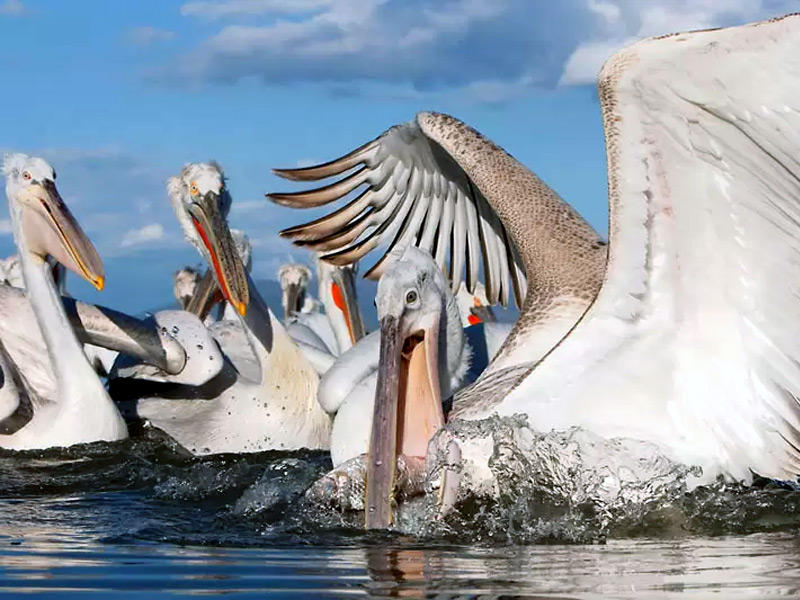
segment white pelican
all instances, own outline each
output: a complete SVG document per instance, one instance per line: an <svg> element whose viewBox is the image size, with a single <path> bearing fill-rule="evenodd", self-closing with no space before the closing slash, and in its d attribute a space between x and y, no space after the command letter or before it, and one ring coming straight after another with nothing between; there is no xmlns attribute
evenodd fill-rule
<svg viewBox="0 0 800 600"><path fill-rule="evenodd" d="M359 306L355 284L356 268L351 266L336 266L317 260L318 297L325 313L313 310L294 310L287 320L287 329L293 338L306 344L310 344L326 351L334 358L348 350L364 336L365 330ZM287 302L298 294L286 275L289 266L306 269L302 293L307 302L309 298L305 291L311 271L304 265L285 265L281 269L281 285ZM293 279L299 279L296 274Z"/></svg>
<svg viewBox="0 0 800 600"><path fill-rule="evenodd" d="M71 445L85 442L118 440L127 437L127 428L120 414L87 359L71 327L52 276L51 268L46 259L50 256L100 289L105 285L102 263L96 251L62 200L55 186L55 171L42 159L18 153L5 156L3 168L14 236L18 247L26 294L45 342L56 385L55 400L43 399L25 380L4 348L0 354L0 401L3 419L0 446L12 449L29 449Z"/></svg>
<svg viewBox="0 0 800 600"><path fill-rule="evenodd" d="M462 323L465 328L478 326L483 337L483 343L486 347L488 359L494 358L513 327L513 323L505 322L498 322L486 295L484 285L477 281L474 292L470 293L464 284L460 286L455 297L462 319Z"/></svg>
<svg viewBox="0 0 800 600"><path fill-rule="evenodd" d="M281 266L278 272L278 280L282 291L283 322L287 332L308 358L319 374L324 373L338 354L335 349L337 343L329 318L319 310L319 303L308 294L308 287L311 276L311 271L308 266L300 263L288 263Z"/></svg>
<svg viewBox="0 0 800 600"><path fill-rule="evenodd" d="M208 268L201 277L198 273L194 284L189 283L184 286L189 295L184 308L201 318L206 325L210 326L217 321L226 320L234 320L238 322L236 310L225 298L220 291L217 284L213 268ZM252 269L252 246L248 237L243 231L236 229L230 229L230 233L237 255L240 259L245 270L250 273Z"/></svg>
<svg viewBox="0 0 800 600"><path fill-rule="evenodd" d="M311 277L311 271L308 266L300 263L287 263L278 268L278 279L282 293L283 319L286 323L293 314L312 311L313 300L307 295L308 287Z"/></svg>
<svg viewBox="0 0 800 600"><path fill-rule="evenodd" d="M214 325L222 328L212 330L224 349L227 344L219 338L229 336L236 345L247 344L255 360L255 376L248 378L245 373L254 370L235 364L237 357L226 355L224 366L218 376L203 386L161 386L148 391L161 397L140 397L136 403L137 415L164 431L193 453L199 455L229 452L252 452L273 449L328 448L331 420L316 402L318 376L263 301L238 256L225 219L231 202L222 170L216 163L187 164L178 176L170 179L167 188L174 210L187 238L198 250L213 271L219 288L228 302L235 307L238 323L223 320ZM121 380L117 387L123 394L132 382Z"/></svg>
<svg viewBox="0 0 800 600"><path fill-rule="evenodd" d="M407 185L429 193L391 194L403 219L414 206L444 205L457 181L477 191L477 215L495 215L518 249L531 286L518 324L485 375L455 398L452 417L478 419L491 414L527 414L534 428L545 431L579 425L606 437L623 436L654 442L673 460L703 467L702 482L720 475L749 481L752 472L777 479L794 479L800 471L800 288L800 161L800 16L792 15L754 25L665 36L642 41L612 56L600 73L599 92L605 128L609 179L610 245L602 289L593 297L602 273L603 245L574 211L510 156L452 117L423 112L413 124L394 129L342 160L305 173L331 175L361 163L366 164L336 190L373 178L387 180L409 169L431 183ZM357 245L334 258L349 261L370 249ZM415 209L408 231L418 234L423 221Z"/></svg>
<svg viewBox="0 0 800 600"><path fill-rule="evenodd" d="M195 292L201 277L200 273L192 267L186 266L175 272L173 279L173 292L179 308L185 310Z"/></svg>
<svg viewBox="0 0 800 600"><path fill-rule="evenodd" d="M441 424L441 404L463 385L470 363L471 349L466 340L455 300L441 272L428 253L411 246L395 250L396 258L379 280L376 302L381 329L368 336L340 357L321 379L317 398L324 409L335 416L331 440L331 455L334 467L368 450L380 361L396 360L395 370L388 377L398 381L407 394L400 402L420 417L426 428L418 432L425 444ZM421 443L406 430L410 445ZM424 390L422 397L416 398L412 392ZM402 352L404 356L403 369L398 370ZM395 355L383 357L389 347ZM416 448L414 456L426 456Z"/></svg>
<svg viewBox="0 0 800 600"><path fill-rule="evenodd" d="M355 282L357 265L335 266L317 258L318 297L323 306L336 340L336 346L334 350L337 356L347 351L365 335L365 329L358 301Z"/></svg>

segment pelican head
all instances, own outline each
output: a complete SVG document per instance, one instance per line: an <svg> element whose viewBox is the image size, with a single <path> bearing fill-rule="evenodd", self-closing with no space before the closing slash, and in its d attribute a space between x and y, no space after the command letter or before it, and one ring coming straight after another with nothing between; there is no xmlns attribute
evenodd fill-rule
<svg viewBox="0 0 800 600"><path fill-rule="evenodd" d="M104 286L104 271L102 262L96 250L63 201L55 185L56 172L44 159L17 153L5 155L2 171L6 178L6 195L9 201L15 236L21 248L43 261L50 257L88 281L100 291Z"/></svg>
<svg viewBox="0 0 800 600"><path fill-rule="evenodd" d="M346 266L333 265L322 259L317 259L317 273L319 282L320 298L325 305L325 309L332 321L337 320L345 326L343 328L337 327L334 331L342 349L348 349L358 342L365 334L365 329L359 308L355 283L357 271L357 264ZM340 339L342 328L346 333L347 339Z"/></svg>
<svg viewBox="0 0 800 600"><path fill-rule="evenodd" d="M496 318L486 295L484 285L480 282L476 282L474 292L470 293L467 288L466 284L462 282L455 296L456 301L461 315L464 327L466 327L484 322L495 322Z"/></svg>
<svg viewBox="0 0 800 600"><path fill-rule="evenodd" d="M298 263L289 263L281 266L278 272L278 277L282 293L282 299L284 319L286 319L293 314L301 312L305 302L307 289L311 275L310 269L305 265Z"/></svg>
<svg viewBox="0 0 800 600"><path fill-rule="evenodd" d="M178 270L174 276L174 295L180 307L184 310L194 294L200 279L200 275L198 271L191 267L187 266Z"/></svg>
<svg viewBox="0 0 800 600"><path fill-rule="evenodd" d="M249 300L249 289L243 266L226 221L232 198L226 189L224 173L216 162L187 164L176 177L170 178L167 183L167 190L176 214L186 236L213 269L219 288L226 299L240 315L245 315Z"/></svg>
<svg viewBox="0 0 800 600"><path fill-rule="evenodd" d="M440 350L451 321L455 322L455 330L462 331L454 299L440 270L429 254L410 245L395 257L379 281L376 302L381 334L378 374L370 448L367 500L371 508L376 501L376 510L367 514L367 526L371 528L370 519L391 514L389 500L394 484L394 469L384 467L394 465L395 457L401 455L425 459L429 440L443 424L441 371L445 378L449 349Z"/></svg>

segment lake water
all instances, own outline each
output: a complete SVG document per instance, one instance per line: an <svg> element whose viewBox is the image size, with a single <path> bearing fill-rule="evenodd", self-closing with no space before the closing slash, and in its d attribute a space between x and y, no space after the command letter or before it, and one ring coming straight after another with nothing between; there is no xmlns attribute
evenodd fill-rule
<svg viewBox="0 0 800 600"><path fill-rule="evenodd" d="M9 598L38 592L50 597L119 599L143 593L149 598L224 595L229 598L298 598L353 597L453 598L537 597L578 598L758 597L771 596L800 597L800 501L798 492L772 487L749 491L722 489L700 491L681 501L679 526L663 527L663 518L645 521L635 537L599 539L593 544L560 543L517 545L507 540L490 543L463 535L458 539L421 539L397 534L366 534L344 520L311 512L303 506L302 490L330 466L324 453L263 454L196 459L157 439L145 439L20 455L0 453L0 596Z"/></svg>

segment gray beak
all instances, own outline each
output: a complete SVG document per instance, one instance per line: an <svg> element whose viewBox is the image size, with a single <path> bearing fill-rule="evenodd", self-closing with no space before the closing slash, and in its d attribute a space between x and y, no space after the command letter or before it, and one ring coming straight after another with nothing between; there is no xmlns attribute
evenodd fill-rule
<svg viewBox="0 0 800 600"><path fill-rule="evenodd" d="M333 274L333 280L334 280L332 292L335 304L342 312L344 316L351 342L354 346L365 334L365 329L358 305L354 274L353 269L336 269Z"/></svg>
<svg viewBox="0 0 800 600"><path fill-rule="evenodd" d="M287 319L293 314L300 312L305 301L305 293L303 287L295 283L290 283L287 285L284 311L284 318Z"/></svg>
<svg viewBox="0 0 800 600"><path fill-rule="evenodd" d="M204 196L195 198L188 210L193 224L201 238L210 258L211 266L216 277L219 288L226 300L230 302L240 315L245 315L249 299L249 289L243 266L238 254L227 223L219 208L219 197L215 194L209 193Z"/></svg>
<svg viewBox="0 0 800 600"><path fill-rule="evenodd" d="M46 180L40 183L31 185L26 192L28 204L22 214L22 226L29 248L44 258L49 255L58 262L88 281L100 291L104 286L104 271L102 262L95 248L63 201L53 181Z"/></svg>
<svg viewBox="0 0 800 600"><path fill-rule="evenodd" d="M391 316L386 316L380 321L381 340L380 344L379 365L367 470L365 528L370 529L385 529L393 522L393 494L397 448L397 430L400 366L402 345L400 337L398 320Z"/></svg>
<svg viewBox="0 0 800 600"><path fill-rule="evenodd" d="M207 269L195 288L194 294L191 297L183 309L196 315L201 321L205 319L214 306L220 302L224 301L220 291L212 269Z"/></svg>

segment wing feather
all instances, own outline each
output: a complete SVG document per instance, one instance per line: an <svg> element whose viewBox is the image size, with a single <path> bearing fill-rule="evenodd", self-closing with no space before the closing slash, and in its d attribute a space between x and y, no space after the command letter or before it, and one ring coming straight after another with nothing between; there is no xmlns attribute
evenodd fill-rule
<svg viewBox="0 0 800 600"><path fill-rule="evenodd" d="M317 181L336 176L340 178L322 187L296 192L267 194L277 204L296 208L317 207L356 195L339 208L320 218L282 231L281 235L300 245L325 253L321 258L338 265L347 264L361 259L374 249L382 247L382 254L364 276L377 279L384 270L392 249L402 244L414 244L431 252L442 270L448 265L454 291L465 279L468 289L473 291L482 274L495 301L507 302L511 286L516 290L515 299L519 300L525 294L518 272L510 270L508 256L514 255L511 239L490 205L474 186L469 176L443 148L426 136L415 121L393 127L376 139L337 159L320 165L295 169L275 169L278 176L297 181Z"/></svg>
<svg viewBox="0 0 800 600"><path fill-rule="evenodd" d="M441 269L444 269L447 250L449 246L453 228L455 204L455 187L452 183L445 180L443 184L444 188L442 192L444 197L443 202L442 215L437 234L436 245L434 257L437 264Z"/></svg>
<svg viewBox="0 0 800 600"><path fill-rule="evenodd" d="M503 408L510 411L527 396L552 398L531 410L540 427L558 427L561 420L586 426L604 435L629 435L662 443L682 462L701 465L712 479L717 472L748 479L751 472L780 479L800 474L800 190L800 14L754 25L677 35L640 42L612 57L602 70L599 89L606 135L609 174L610 242L606 279L594 303L571 333L537 367L529 381ZM563 384L565 368L570 371L570 387Z"/></svg>

